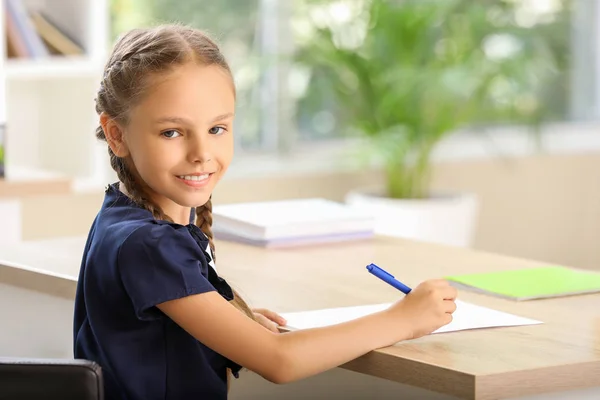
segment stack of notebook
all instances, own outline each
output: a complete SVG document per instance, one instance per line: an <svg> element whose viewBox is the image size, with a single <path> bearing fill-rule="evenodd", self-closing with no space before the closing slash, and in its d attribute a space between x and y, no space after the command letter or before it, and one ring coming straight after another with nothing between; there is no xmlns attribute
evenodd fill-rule
<svg viewBox="0 0 600 400"><path fill-rule="evenodd" d="M265 247L283 247L354 240L369 238L374 235L374 222L373 217L341 203L316 198L263 202L241 203L217 206L213 207L213 231L217 239L230 240Z"/></svg>

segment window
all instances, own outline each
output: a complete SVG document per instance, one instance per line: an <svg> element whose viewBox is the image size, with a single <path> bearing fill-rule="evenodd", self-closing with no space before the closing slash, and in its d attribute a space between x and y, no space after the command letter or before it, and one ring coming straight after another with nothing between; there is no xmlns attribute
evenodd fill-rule
<svg viewBox="0 0 600 400"><path fill-rule="evenodd" d="M300 143L338 138L352 132L347 123L349 108L344 108L336 91L343 90L331 76L336 73L335 63L344 60L318 62L314 55L328 57L315 33L324 28L336 44L359 52L378 51L376 40L369 43L369 50L362 46L373 32L367 21L370 0L119 0L111 0L113 38L123 31L135 27L151 25L161 22L179 21L208 31L219 41L234 73L238 90L237 145L244 150L289 151ZM514 62L505 64L509 70L492 85L500 112L480 115L477 123L518 123L518 110L536 107L544 111L538 115L546 120L566 120L576 118L594 118L600 114L600 85L594 86L597 63L589 51L595 46L596 24L600 11L594 2L582 0L499 0L461 1L439 0L386 0L395 4L417 2L441 9L451 3L456 7L452 15L456 37L438 41L433 47L421 49L421 56L434 63L435 56L459 51L456 46L461 46L464 53L479 51L488 58L515 58ZM432 26L420 25L426 17L413 12L405 14L397 23L397 34L404 39L395 42L407 47L409 39L432 34ZM516 100L502 106L510 94ZM357 77L348 75L340 78L352 80ZM460 27L467 29L470 36L465 36ZM381 51L403 51L389 48ZM387 33L380 31L372 34L381 35ZM410 105L398 103L399 108ZM340 66L339 73L347 73Z"/></svg>
<svg viewBox="0 0 600 400"><path fill-rule="evenodd" d="M259 70L256 50L260 47L257 41L257 30L261 25L259 21L259 0L188 0L184 1L176 0L111 0L111 28L113 40L121 33L132 28L154 25L160 23L177 21L203 29L218 41L235 75L237 88L238 104L236 131L239 135L238 145L245 147L255 147L260 145L262 141L259 125L258 105L256 100L258 85L257 75Z"/></svg>

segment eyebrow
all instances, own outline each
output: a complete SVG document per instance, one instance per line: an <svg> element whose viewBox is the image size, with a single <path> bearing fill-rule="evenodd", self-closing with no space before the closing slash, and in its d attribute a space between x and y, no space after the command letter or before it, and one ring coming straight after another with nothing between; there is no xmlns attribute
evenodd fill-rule
<svg viewBox="0 0 600 400"><path fill-rule="evenodd" d="M185 118L170 116L166 116L168 117L163 117L156 120L155 122L158 124L165 123L169 123L180 124L189 125L191 121Z"/></svg>
<svg viewBox="0 0 600 400"><path fill-rule="evenodd" d="M171 123L187 125L191 125L193 123L189 119L173 116L168 116L159 118L155 121L157 124L166 123ZM210 124L220 121L233 117L234 113L230 112L223 114L219 115L209 121Z"/></svg>
<svg viewBox="0 0 600 400"><path fill-rule="evenodd" d="M234 116L234 113L230 112L228 113L222 114L210 120L210 123L214 123L220 121L230 118Z"/></svg>

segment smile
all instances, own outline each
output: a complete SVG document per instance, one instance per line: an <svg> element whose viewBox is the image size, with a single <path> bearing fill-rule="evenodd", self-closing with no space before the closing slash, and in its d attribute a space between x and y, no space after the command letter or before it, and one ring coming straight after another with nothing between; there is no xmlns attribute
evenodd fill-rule
<svg viewBox="0 0 600 400"><path fill-rule="evenodd" d="M211 174L209 173L205 173L207 174L195 175L187 175L177 176L179 179L191 181L201 181L205 180L209 178Z"/></svg>
<svg viewBox="0 0 600 400"><path fill-rule="evenodd" d="M206 186L210 181L210 179L213 173L202 173L204 174L186 175L182 175L176 176L180 182L184 183L184 184L193 188L200 188Z"/></svg>

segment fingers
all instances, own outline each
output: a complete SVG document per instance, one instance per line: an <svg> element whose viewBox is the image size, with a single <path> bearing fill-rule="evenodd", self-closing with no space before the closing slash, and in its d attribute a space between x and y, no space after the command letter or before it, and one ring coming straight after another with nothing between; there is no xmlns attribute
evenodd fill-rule
<svg viewBox="0 0 600 400"><path fill-rule="evenodd" d="M456 300L458 293L457 289L454 287L448 285L447 287L443 289L443 295L444 300Z"/></svg>
<svg viewBox="0 0 600 400"><path fill-rule="evenodd" d="M278 326L285 326L287 323L287 321L277 313L266 309L258 308L253 310L254 314L257 321L258 322L267 329L275 333L279 333Z"/></svg>
<svg viewBox="0 0 600 400"><path fill-rule="evenodd" d="M453 315L449 313L445 314L445 322L444 320L445 325L446 325L450 324L453 320Z"/></svg>
<svg viewBox="0 0 600 400"><path fill-rule="evenodd" d="M449 314L453 314L456 311L457 307L456 303L452 300L445 300L444 302L445 308L445 312Z"/></svg>
<svg viewBox="0 0 600 400"><path fill-rule="evenodd" d="M257 322L264 327L272 332L277 333L279 333L278 326L276 323L270 320L266 317L263 315L259 313L254 313Z"/></svg>
<svg viewBox="0 0 600 400"><path fill-rule="evenodd" d="M256 313L263 315L263 316L281 326L285 326L288 322L282 317L278 314L272 311L266 309L258 308L259 309L254 309L253 312Z"/></svg>
<svg viewBox="0 0 600 400"><path fill-rule="evenodd" d="M433 285L437 286L442 287L448 286L449 282L447 280L443 279L431 279L430 281Z"/></svg>
<svg viewBox="0 0 600 400"><path fill-rule="evenodd" d="M458 292L456 288L450 285L449 281L442 279L433 279L427 282L431 285L431 289L442 295L444 300L454 300L457 298Z"/></svg>

